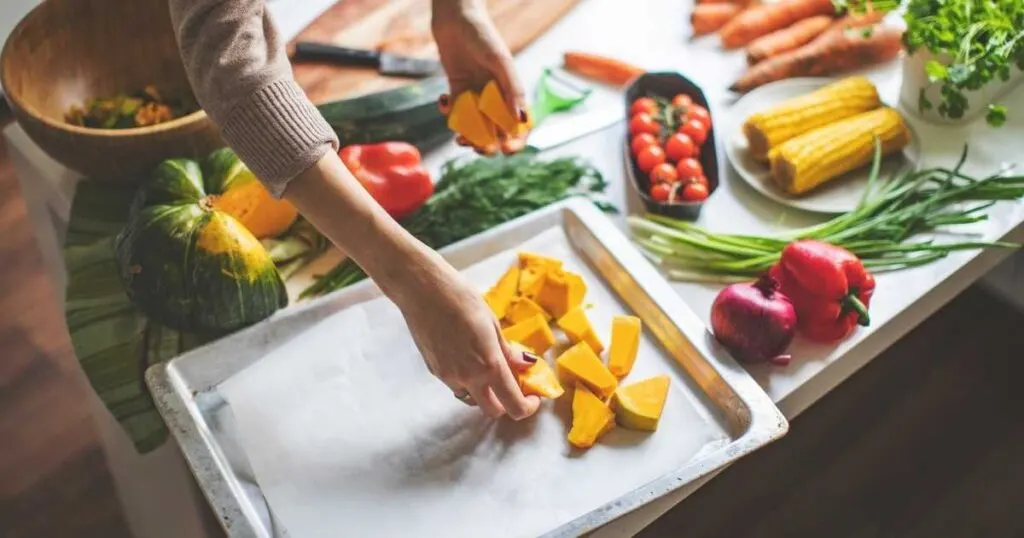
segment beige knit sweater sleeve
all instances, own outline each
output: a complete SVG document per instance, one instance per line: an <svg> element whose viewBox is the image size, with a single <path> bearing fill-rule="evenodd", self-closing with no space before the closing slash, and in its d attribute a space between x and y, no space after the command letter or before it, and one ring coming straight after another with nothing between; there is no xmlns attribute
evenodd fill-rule
<svg viewBox="0 0 1024 538"><path fill-rule="evenodd" d="M289 180L308 168L339 143L336 135L295 82L284 47L262 0L169 0L171 15L185 67L198 102L221 128L223 137L275 196L281 196Z"/></svg>

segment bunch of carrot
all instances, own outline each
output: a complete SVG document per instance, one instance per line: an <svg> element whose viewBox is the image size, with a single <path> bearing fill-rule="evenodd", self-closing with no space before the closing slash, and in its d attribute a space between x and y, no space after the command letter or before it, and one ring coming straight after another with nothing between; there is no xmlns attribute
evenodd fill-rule
<svg viewBox="0 0 1024 538"><path fill-rule="evenodd" d="M833 0L785 0L762 4L755 0L698 0L690 16L694 37L718 32L725 49L745 48L750 68L730 89L742 93L769 82L791 77L832 75L891 60L896 57L901 49L902 31L880 25L885 12L868 10L865 14L838 16Z"/></svg>

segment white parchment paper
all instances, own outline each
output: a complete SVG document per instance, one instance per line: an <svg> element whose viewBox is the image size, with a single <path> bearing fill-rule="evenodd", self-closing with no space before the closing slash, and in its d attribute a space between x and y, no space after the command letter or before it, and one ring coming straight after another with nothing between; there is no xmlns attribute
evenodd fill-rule
<svg viewBox="0 0 1024 538"><path fill-rule="evenodd" d="M492 421L456 400L448 389L429 375L395 306L384 298L353 307L328 317L219 387L235 415L239 438L272 511L293 538L364 536L526 537L546 533L683 465L705 446L726 436L684 386L680 371L646 333L642 339L637 364L625 383L668 372L674 379L658 431L650 434L616 428L588 452L573 451L566 442L571 398L545 402L535 418L519 423L506 419ZM514 261L518 250L529 250L562 259L570 270L581 272L588 285L589 317L607 346L612 317L626 310L571 248L562 229L553 228L526 243L467 269L464 273L483 290L493 283ZM552 361L558 349L547 354Z"/></svg>

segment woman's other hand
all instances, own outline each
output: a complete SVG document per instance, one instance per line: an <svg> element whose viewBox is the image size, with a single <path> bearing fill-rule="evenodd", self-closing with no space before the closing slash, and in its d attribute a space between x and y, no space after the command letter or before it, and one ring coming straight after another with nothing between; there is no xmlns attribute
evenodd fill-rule
<svg viewBox="0 0 1024 538"><path fill-rule="evenodd" d="M491 79L496 81L508 105L522 123L528 120L528 113L523 88L516 74L511 53L491 21L482 2L478 0L433 0L432 32L439 51L440 60L449 80L450 94L442 96L439 105L446 116L455 97L468 90L479 92ZM507 154L520 151L525 145L525 138L518 136L502 134L500 139L501 151ZM474 148L479 154L492 154L497 148ZM462 145L468 145L467 141L460 137L456 140Z"/></svg>
<svg viewBox="0 0 1024 538"><path fill-rule="evenodd" d="M540 402L537 396L524 396L517 382L516 373L529 367L538 357L511 347L502 337L498 323L478 292L467 283L464 278L440 259L438 264L429 263L416 284L395 295L408 326L429 370L453 391L455 397L470 405L478 405L488 416L497 417L506 414L517 421L535 414Z"/></svg>

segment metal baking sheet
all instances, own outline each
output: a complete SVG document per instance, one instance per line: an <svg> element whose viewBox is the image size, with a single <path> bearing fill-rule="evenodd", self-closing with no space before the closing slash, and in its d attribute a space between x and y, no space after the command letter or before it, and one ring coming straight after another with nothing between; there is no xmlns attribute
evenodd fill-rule
<svg viewBox="0 0 1024 538"><path fill-rule="evenodd" d="M788 428L785 418L754 380L716 344L701 322L650 263L645 260L613 223L586 200L571 200L534 213L441 251L456 268L465 268L521 244L554 227L561 227L575 252L625 306L643 320L646 334L656 340L665 356L674 361L673 373L682 380L681 387L714 427L718 436L678 468L666 469L662 475L608 503L600 505L547 532L543 536L579 536L735 460L784 435ZM259 361L261 356L239 350L270 349L300 333L322 319L345 308L378 297L380 292L368 281L333 294L286 310L266 321L149 370L146 377L159 410L176 438L203 492L230 537L272 537L289 536L274 519L235 434L232 415L217 387L236 373Z"/></svg>

